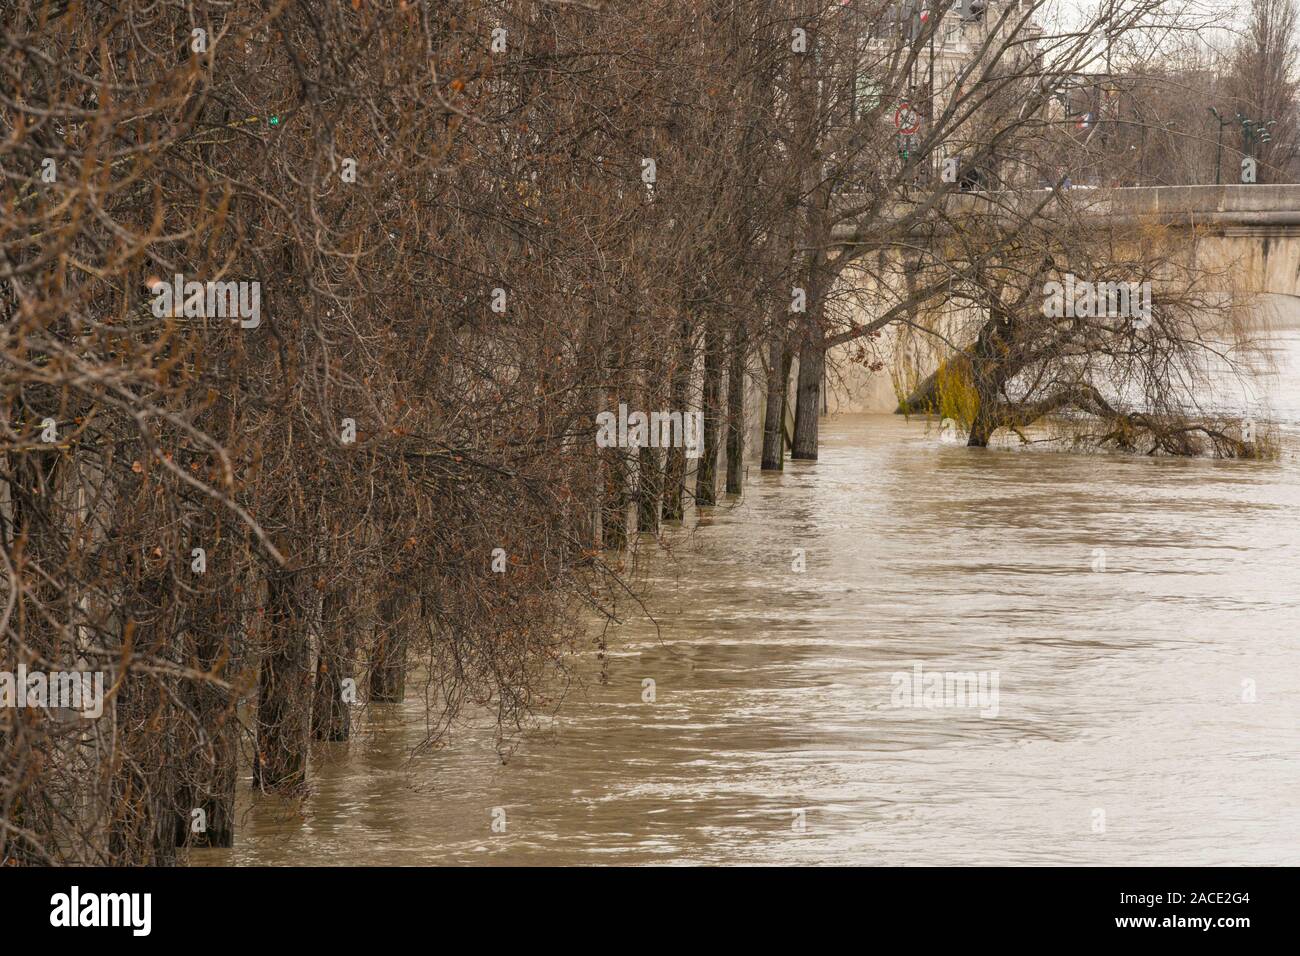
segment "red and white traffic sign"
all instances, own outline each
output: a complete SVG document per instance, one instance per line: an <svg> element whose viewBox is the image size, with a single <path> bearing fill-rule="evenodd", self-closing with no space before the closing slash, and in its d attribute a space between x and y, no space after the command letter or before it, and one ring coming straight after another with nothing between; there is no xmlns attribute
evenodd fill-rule
<svg viewBox="0 0 1300 956"><path fill-rule="evenodd" d="M921 120L919 115L906 101L897 110L894 117L894 122L897 130L904 135L913 134L920 130Z"/></svg>

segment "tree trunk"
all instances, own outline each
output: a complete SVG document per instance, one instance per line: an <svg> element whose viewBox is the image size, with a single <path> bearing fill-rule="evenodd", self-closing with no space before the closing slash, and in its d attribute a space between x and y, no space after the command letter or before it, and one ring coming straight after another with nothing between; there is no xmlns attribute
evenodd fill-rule
<svg viewBox="0 0 1300 956"><path fill-rule="evenodd" d="M992 434L996 429L997 425L987 413L981 408L972 424L967 444L968 447L987 447Z"/></svg>
<svg viewBox="0 0 1300 956"><path fill-rule="evenodd" d="M978 398L978 404L967 442L968 447L986 447L993 433L1002 423L999 419L999 395L1015 370L1009 357L1012 353L1011 344L1014 338L1014 326L997 313L982 326L971 353L970 370L972 384Z"/></svg>
<svg viewBox="0 0 1300 956"><path fill-rule="evenodd" d="M233 847L235 790L237 775L238 741L235 702L229 692L204 683L186 682L179 691L200 721L209 750L193 754L188 772L183 776L175 810L175 845L179 847ZM220 666L226 652L219 642L206 641L194 650L196 667L211 672ZM232 669L228 661L220 677L228 677ZM209 772L203 773L208 767L203 758L211 761ZM221 613L215 606L212 612Z"/></svg>
<svg viewBox="0 0 1300 956"><path fill-rule="evenodd" d="M391 594L379 601L371 655L370 688L369 698L371 702L388 703L400 703L404 696L405 658L406 643L404 638L405 622L403 613L403 597L399 594Z"/></svg>
<svg viewBox="0 0 1300 956"><path fill-rule="evenodd" d="M647 446L639 448L638 458L637 503L637 528L639 532L657 533L659 529L660 493L662 478L658 450Z"/></svg>
<svg viewBox="0 0 1300 956"><path fill-rule="evenodd" d="M270 649L263 659L259 681L257 748L253 770L254 785L262 789L285 793L299 790L305 785L307 768L308 709L311 690L311 678L307 624L298 572L273 571L268 584L268 637Z"/></svg>
<svg viewBox="0 0 1300 956"><path fill-rule="evenodd" d="M893 414L927 414L936 411L938 407L938 370L931 373L917 385L909 395L900 401Z"/></svg>
<svg viewBox="0 0 1300 956"><path fill-rule="evenodd" d="M188 786L183 788L176 807L176 847L202 847L227 848L233 847L237 766L237 725L232 713L224 718L221 726L211 730L215 761L210 779L200 786Z"/></svg>
<svg viewBox="0 0 1300 956"><path fill-rule="evenodd" d="M746 336L743 324L738 324L734 333L728 373L727 395L728 401L726 451L726 490L728 494L740 494L743 488L745 420L744 393L746 358Z"/></svg>
<svg viewBox="0 0 1300 956"><path fill-rule="evenodd" d="M674 446L667 449L664 473L662 508L663 521L681 521L684 514L684 503L686 468L685 449Z"/></svg>
<svg viewBox="0 0 1300 956"><path fill-rule="evenodd" d="M601 523L603 547L607 549L621 551L627 546L627 513L628 509L627 466L624 448L612 447L605 451L605 484L601 502L602 512Z"/></svg>
<svg viewBox="0 0 1300 956"><path fill-rule="evenodd" d="M761 470L783 470L784 454L784 439L783 424L786 412L786 397L792 356L779 339L774 337L770 347L768 380L765 407L763 448Z"/></svg>
<svg viewBox="0 0 1300 956"><path fill-rule="evenodd" d="M720 334L716 324L710 323L705 328L705 353L703 393L702 399L704 426L702 456L697 470L696 497L697 505L711 506L716 504L717 492L717 469L719 445L722 362Z"/></svg>
<svg viewBox="0 0 1300 956"><path fill-rule="evenodd" d="M686 474L687 468L684 448L675 444L667 449L664 471L663 500L663 520L668 521L679 521L683 518ZM688 321L682 323L682 350L672 377L672 411L681 412L684 421L688 413L687 398L690 373L693 365L693 353L691 347L691 327Z"/></svg>
<svg viewBox="0 0 1300 956"><path fill-rule="evenodd" d="M816 460L818 456L818 432L820 405L825 358L825 346L820 336L814 333L803 345L800 354L795 427L792 458L803 460Z"/></svg>
<svg viewBox="0 0 1300 956"><path fill-rule="evenodd" d="M317 661L314 698L312 712L312 735L314 739L324 741L344 741L350 737L350 703L344 700L344 680L354 680L355 633L345 591L335 590L327 595L323 603L320 647Z"/></svg>

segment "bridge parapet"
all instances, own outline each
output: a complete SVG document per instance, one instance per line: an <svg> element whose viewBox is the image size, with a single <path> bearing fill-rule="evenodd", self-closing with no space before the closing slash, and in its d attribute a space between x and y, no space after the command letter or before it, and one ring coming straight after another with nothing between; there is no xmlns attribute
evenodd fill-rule
<svg viewBox="0 0 1300 956"><path fill-rule="evenodd" d="M1105 195L1113 213L1127 213L1131 215L1192 216L1227 213L1276 212L1300 211L1300 184L1258 184L1254 185L1207 185L1122 188L1096 191Z"/></svg>
<svg viewBox="0 0 1300 956"><path fill-rule="evenodd" d="M1179 227L1204 227L1238 233L1242 231L1282 235L1300 235L1300 184L1254 184L1103 188L1074 187L1063 191L1043 205L1051 196L1052 190L980 192L955 192L946 197L927 222L918 222L913 235L940 220L965 214L988 213L1010 226L1041 205L1047 214L1066 203L1085 216L1094 216L1123 225L1146 220ZM847 243L868 242L890 232L892 223L902 222L920 203L893 203L888 214L872 224L847 224L835 230L834 238Z"/></svg>

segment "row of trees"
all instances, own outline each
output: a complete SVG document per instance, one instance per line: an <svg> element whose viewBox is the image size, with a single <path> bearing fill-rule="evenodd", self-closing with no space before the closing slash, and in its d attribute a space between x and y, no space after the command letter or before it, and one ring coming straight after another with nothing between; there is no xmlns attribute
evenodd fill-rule
<svg viewBox="0 0 1300 956"><path fill-rule="evenodd" d="M1176 24L1115 39L1102 70L1075 78L1060 92L1058 109L1075 124L1075 149L1086 157L1076 163L1075 183L1123 186L1151 186L1241 182L1241 160L1248 156L1256 161L1255 182L1284 183L1300 181L1300 62L1297 58L1297 5L1295 0L1251 0L1240 22L1214 30L1179 31Z"/></svg>
<svg viewBox="0 0 1300 956"><path fill-rule="evenodd" d="M1005 203L983 224L948 208L959 179L918 184L920 169L943 151L965 164L1045 150L1070 135L1044 108L1060 81L1097 63L1105 37L1146 29L1157 2L1114 3L1026 42L1038 3L990 5L977 23L979 55L928 100L923 127L903 147L894 120L951 5L907 29L889 4L814 0L666 0L588 5L544 0L314 4L17 0L0 23L0 463L0 672L80 670L107 674L104 716L90 721L35 707L0 708L0 859L6 862L167 863L185 846L231 843L240 767L259 789L294 794L309 785L309 741L346 741L357 704L425 697L433 746L466 704L493 704L504 734L563 690L583 610L613 620L631 593L621 555L644 533L742 487L750 381L764 389L762 467L817 455L817 417L832 347L858 345L857 361L879 365L869 345L883 329L912 328L974 357L964 381L984 403L979 434L1020 425L1038 395L1014 391L1027 372L1059 386L1098 341L1096 329L1055 330L1046 349L1023 311L1013 364L989 334L965 338L923 317L966 308L982 323L1001 321L1049 271L1092 266L1193 285L1140 251L1062 240L1078 221L1067 203L1050 216ZM595 417L618 407L703 413L702 458L679 447L599 447ZM1144 339L1125 334L1127 368L1173 409L1180 347L1202 345L1193 309L1166 311ZM245 283L243 322L157 296L178 281ZM1151 425L1075 386L1041 407L1075 405L1136 430ZM792 443L783 425L797 363ZM1109 375L1113 362L1093 361L1083 376Z"/></svg>

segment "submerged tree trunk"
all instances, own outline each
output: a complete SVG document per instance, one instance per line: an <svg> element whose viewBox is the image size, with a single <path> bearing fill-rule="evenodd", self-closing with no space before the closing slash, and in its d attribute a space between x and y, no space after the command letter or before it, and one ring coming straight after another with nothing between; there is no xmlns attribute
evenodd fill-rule
<svg viewBox="0 0 1300 956"><path fill-rule="evenodd" d="M784 421L786 414L786 399L792 355L779 338L774 337L770 347L768 377L765 407L761 470L783 470L784 456Z"/></svg>
<svg viewBox="0 0 1300 956"><path fill-rule="evenodd" d="M992 314L982 327L972 350L970 365L971 383L977 396L978 404L967 442L968 447L986 447L994 431L1001 426L1001 394L1013 373L1012 340L1016 329L1005 314L995 308Z"/></svg>
<svg viewBox="0 0 1300 956"><path fill-rule="evenodd" d="M825 358L825 347L820 335L815 334L805 341L801 349L797 391L796 418L791 458L803 460L816 460L818 456L818 432Z"/></svg>
<svg viewBox="0 0 1300 956"><path fill-rule="evenodd" d="M132 597L119 608L121 659L127 673L121 676L112 715L104 718L116 721L114 745L120 754L132 754L132 759L115 760L110 781L107 826L108 855L114 861L150 866L172 865L176 858L178 820L188 812L176 802L188 761L193 747L192 736L180 747L178 687L170 677L133 668L134 660L162 653L179 656L182 652L156 610L166 605L169 582L146 572Z"/></svg>
<svg viewBox="0 0 1300 956"><path fill-rule="evenodd" d="M998 425L982 406L971 426L967 443L967 447L987 447L991 437Z"/></svg>
<svg viewBox="0 0 1300 956"><path fill-rule="evenodd" d="M350 701L345 700L345 686L355 690L355 683L346 686L344 681L354 681L355 634L348 605L348 598L343 590L335 590L326 596L323 603L320 646L317 660L312 717L312 735L314 739L324 741L344 741L350 737Z"/></svg>
<svg viewBox="0 0 1300 956"><path fill-rule="evenodd" d="M173 801L179 788L178 765L172 762L175 738L166 730L176 718L170 698L159 682L141 674L129 674L118 688L114 717L118 722L115 744L124 752L138 755L135 759L122 761L114 769L110 782L107 825L107 846L110 859L148 866L172 865L176 858L176 830L185 811Z"/></svg>
<svg viewBox="0 0 1300 956"><path fill-rule="evenodd" d="M703 431L702 456L698 465L696 487L696 501L698 505L711 506L716 504L717 494L717 469L719 445L722 362L720 332L716 324L712 322L705 327L705 352L703 394L702 398L704 427Z"/></svg>
<svg viewBox="0 0 1300 956"><path fill-rule="evenodd" d="M662 504L662 516L664 521L681 521L684 514L684 506L686 467L685 448L674 446L667 449L664 473Z"/></svg>
<svg viewBox="0 0 1300 956"><path fill-rule="evenodd" d="M939 372L935 371L931 373L916 386L909 395L901 399L893 414L925 414L932 413L937 410L939 401L939 390L938 386Z"/></svg>
<svg viewBox="0 0 1300 956"><path fill-rule="evenodd" d="M676 441L667 449L664 470L662 515L665 521L680 521L684 514L684 502L687 467L684 447ZM682 349L672 376L672 405L670 411L682 414L684 436L685 421L690 411L687 407L689 379L693 363L693 351L691 347L692 330L689 321L682 321Z"/></svg>
<svg viewBox="0 0 1300 956"><path fill-rule="evenodd" d="M744 396L746 357L746 338L744 324L738 324L734 333L728 373L727 398L728 402L726 448L726 491L730 494L740 494L743 486L745 417Z"/></svg>
<svg viewBox="0 0 1300 956"><path fill-rule="evenodd" d="M406 643L405 638L404 600L401 594L390 594L379 602L371 654L370 687L370 702L400 703L404 696L405 660Z"/></svg>
<svg viewBox="0 0 1300 956"><path fill-rule="evenodd" d="M197 717L206 739L192 756L177 797L176 818L176 846L230 848L233 844L238 748L238 723L232 693L208 684L187 682L181 689L181 694ZM227 649L217 642L207 641L194 649L196 667L211 672L221 666ZM223 671L214 675L227 680L232 669L227 661Z"/></svg>
<svg viewBox="0 0 1300 956"><path fill-rule="evenodd" d="M658 451L648 446L644 446L639 449L638 457L637 494L637 530L641 532L656 533L659 529L660 497L660 488L662 480Z"/></svg>
<svg viewBox="0 0 1300 956"><path fill-rule="evenodd" d="M602 541L604 548L621 551L626 547L629 497L627 482L627 462L624 449L617 447L607 449L604 458L605 481L601 502L601 519Z"/></svg>
<svg viewBox="0 0 1300 956"><path fill-rule="evenodd" d="M311 681L307 622L298 572L273 571L268 582L268 612L267 621L269 650L262 660L259 681L257 747L253 770L254 785L264 790L290 792L300 789L306 783L308 722Z"/></svg>
<svg viewBox="0 0 1300 956"><path fill-rule="evenodd" d="M235 810L234 806L237 775L237 726L233 713L224 718L221 725L211 730L214 762L210 777L201 784L184 786L178 798L175 818L177 847L202 847L229 848L233 846Z"/></svg>

